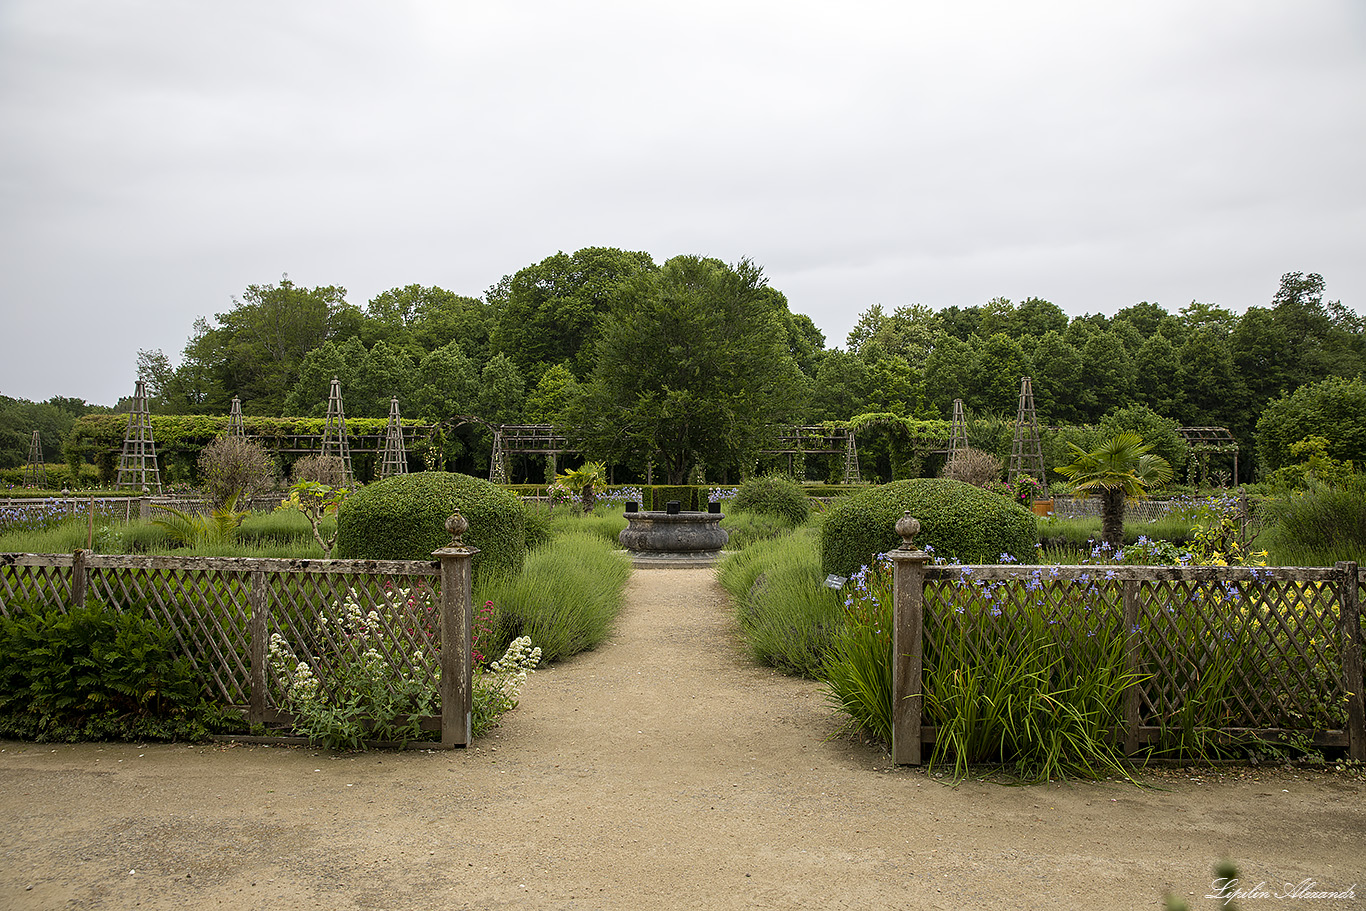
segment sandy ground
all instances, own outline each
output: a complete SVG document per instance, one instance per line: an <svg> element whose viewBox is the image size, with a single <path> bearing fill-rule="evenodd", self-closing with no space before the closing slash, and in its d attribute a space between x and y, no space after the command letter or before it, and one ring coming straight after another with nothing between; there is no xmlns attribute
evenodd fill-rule
<svg viewBox="0 0 1366 911"><path fill-rule="evenodd" d="M607 646L535 675L501 728L469 750L341 755L309 749L234 745L41 745L0 743L0 909L89 908L93 909L886 908L1156 908L1169 888L1199 908L1211 908L1212 864L1223 855L1239 862L1248 887L1264 881L1268 896L1242 902L1243 909L1366 908L1366 781L1361 773L1278 769L1168 772L1149 790L1118 782L1011 787L972 779L954 788L920 770L890 768L884 751L840 736L817 684L784 678L749 662L737 642L730 607L709 570L636 570L620 628ZM1276 897L1307 878L1321 891L1355 889L1350 899Z"/></svg>

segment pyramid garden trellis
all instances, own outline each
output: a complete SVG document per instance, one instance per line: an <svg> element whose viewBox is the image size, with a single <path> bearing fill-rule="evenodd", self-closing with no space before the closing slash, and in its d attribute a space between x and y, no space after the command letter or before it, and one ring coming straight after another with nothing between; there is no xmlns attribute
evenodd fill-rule
<svg viewBox="0 0 1366 911"><path fill-rule="evenodd" d="M969 448L964 404L960 397L953 400L953 411L949 444L948 448L950 456L955 453Z"/></svg>
<svg viewBox="0 0 1366 911"><path fill-rule="evenodd" d="M331 382L326 423L322 440L321 453L322 458L335 457L341 460L343 475L343 486L353 486L354 480L340 383L338 378L334 377Z"/></svg>
<svg viewBox="0 0 1366 911"><path fill-rule="evenodd" d="M1031 377L1021 377L1021 388L1007 482L1013 485L1017 478L1023 475L1034 476L1046 489L1047 483L1042 452L1040 433L1035 408Z"/></svg>
<svg viewBox="0 0 1366 911"><path fill-rule="evenodd" d="M408 473L407 458L400 413L398 398L392 396L380 471L381 478Z"/></svg>
<svg viewBox="0 0 1366 911"><path fill-rule="evenodd" d="M119 463L116 489L142 490L160 495L162 491L144 380L137 380L134 399L130 410L123 448Z"/></svg>
<svg viewBox="0 0 1366 911"><path fill-rule="evenodd" d="M24 483L25 487L46 488L47 484L47 476L41 450L40 433L37 429L32 432L29 457L24 474Z"/></svg>
<svg viewBox="0 0 1366 911"><path fill-rule="evenodd" d="M234 437L245 438L245 431L240 399L235 395L232 400L229 418L229 424L228 435Z"/></svg>

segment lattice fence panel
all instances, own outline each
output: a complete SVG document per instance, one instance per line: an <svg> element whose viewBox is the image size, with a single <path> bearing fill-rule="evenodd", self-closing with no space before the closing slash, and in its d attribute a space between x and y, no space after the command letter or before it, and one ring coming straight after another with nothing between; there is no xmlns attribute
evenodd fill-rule
<svg viewBox="0 0 1366 911"><path fill-rule="evenodd" d="M1017 666L1028 660L1036 666L1053 665L1052 678L1062 685L1107 652L1113 658L1124 634L1121 584L1096 572L1074 580L1050 578L1047 569L1039 568L1011 578L927 579L925 593L926 675L938 673L941 654L958 666Z"/></svg>
<svg viewBox="0 0 1366 911"><path fill-rule="evenodd" d="M203 680L212 687L216 695L231 705L248 702L250 690L250 621L249 572L223 569L108 566L91 566L88 592L121 610L144 611L171 629L181 648Z"/></svg>
<svg viewBox="0 0 1366 911"><path fill-rule="evenodd" d="M308 664L324 693L334 689L342 658L356 659L372 648L384 663L413 678L434 680L438 677L440 647L437 578L433 575L379 575L364 573L332 572L295 574L267 573L268 598L272 606L267 627L267 637L280 636L289 652ZM283 708L288 683L277 664L271 663L267 677L267 706Z"/></svg>
<svg viewBox="0 0 1366 911"><path fill-rule="evenodd" d="M1188 712L1210 717L1210 709L1220 713L1225 727L1308 729L1340 729L1346 724L1345 697L1348 690L1343 681L1338 626L1338 589L1333 582L1274 579L1265 581L1162 581L1144 584L1140 591L1141 654L1144 671L1154 675L1143 691L1141 712L1149 724L1180 717Z"/></svg>
<svg viewBox="0 0 1366 911"><path fill-rule="evenodd" d="M33 564L22 562L22 555L3 555L18 558L13 562L0 562L0 615L11 617L35 605L53 605L62 607L69 603L71 595L71 556L65 557L64 565L51 563Z"/></svg>

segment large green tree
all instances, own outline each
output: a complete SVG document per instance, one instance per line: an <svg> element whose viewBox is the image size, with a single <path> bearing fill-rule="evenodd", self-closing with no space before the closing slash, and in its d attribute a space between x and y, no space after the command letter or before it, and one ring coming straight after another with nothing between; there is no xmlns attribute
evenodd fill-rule
<svg viewBox="0 0 1366 911"><path fill-rule="evenodd" d="M492 308L479 299L458 295L445 289L414 284L382 292L368 303L366 312L370 320L367 330L367 344L379 339L405 351L416 360L453 341L458 341L466 355L482 362L490 355L489 344L493 313Z"/></svg>
<svg viewBox="0 0 1366 911"><path fill-rule="evenodd" d="M594 455L617 461L654 455L671 484L684 483L697 461L716 467L752 465L775 423L789 420L806 394L804 379L792 357L784 329L785 318L759 267L746 259L730 267L716 259L680 255L666 262L659 271L642 271L623 285L611 315L603 324L595 367L577 411L576 429Z"/></svg>
<svg viewBox="0 0 1366 911"><path fill-rule="evenodd" d="M656 268L649 253L623 251L615 248L589 247L568 255L560 252L504 278L487 292L486 299L494 312L491 342L493 351L510 357L524 376L535 382L553 364L565 363L580 378L589 371L601 324L622 284L641 274L653 272Z"/></svg>
<svg viewBox="0 0 1366 911"><path fill-rule="evenodd" d="M1297 462L1292 449L1293 445L1314 435L1327 441L1326 454L1339 461L1351 460L1359 467L1366 466L1366 379L1331 377L1319 382L1303 386L1273 401L1261 415L1256 425L1257 449L1263 471L1268 472Z"/></svg>
<svg viewBox="0 0 1366 911"><path fill-rule="evenodd" d="M251 285L230 311L215 315L216 325L205 323L196 327L196 334L187 346L182 370L195 379L194 405L208 412L226 412L234 395L241 398L246 413L276 415L283 413L284 400L299 380L299 372L307 353L329 340L339 341L358 335L365 315L345 301L346 289L334 285L309 289L296 285L285 276L278 285Z"/></svg>

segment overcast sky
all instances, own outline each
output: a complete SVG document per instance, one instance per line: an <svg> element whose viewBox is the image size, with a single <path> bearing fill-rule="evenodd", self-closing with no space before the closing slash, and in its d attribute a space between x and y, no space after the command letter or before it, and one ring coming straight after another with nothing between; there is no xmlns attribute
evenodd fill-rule
<svg viewBox="0 0 1366 911"><path fill-rule="evenodd" d="M138 348L162 348L177 364L195 319L228 310L249 284L342 285L358 307L386 289L418 282L477 297L505 275L557 252L597 246L756 261L797 312L808 313L836 347L868 305L974 306L995 297L1046 297L1074 316L1154 300L1174 312L1196 299L1239 311L1269 302L1285 271L1321 272L1329 298L1366 309L1366 4L1359 0L1075 2L802 2L451 2L0 0L0 393L38 400L62 394L109 405L132 391Z"/></svg>

